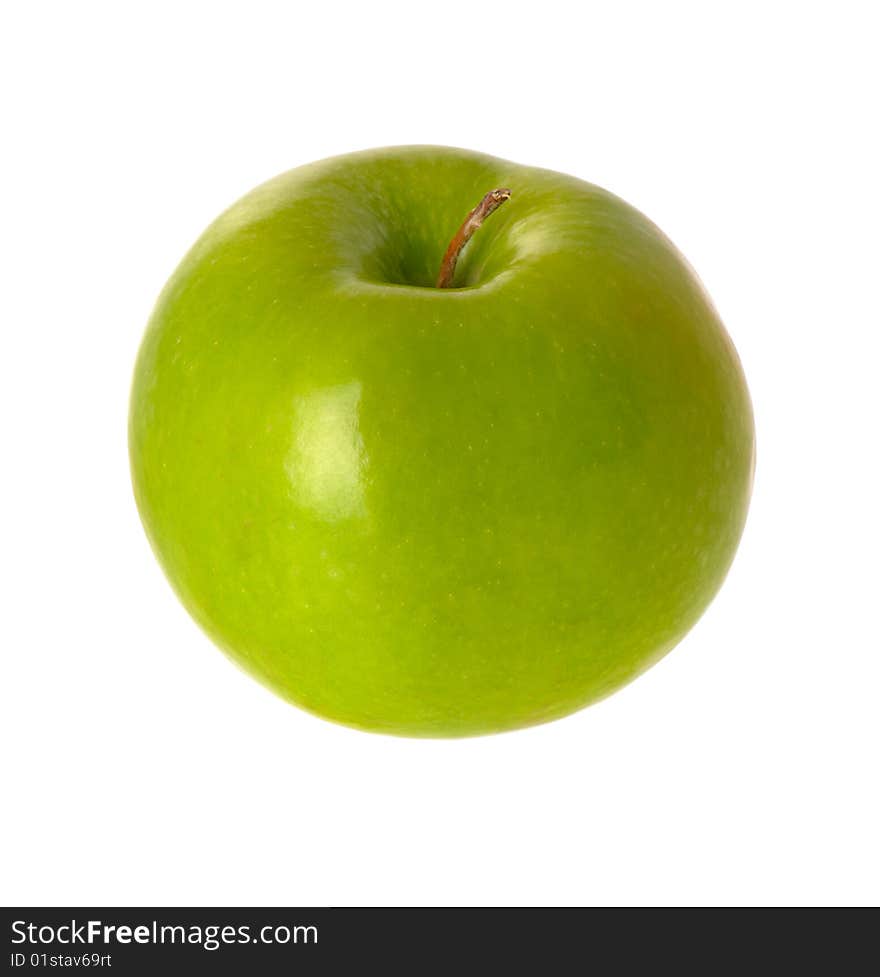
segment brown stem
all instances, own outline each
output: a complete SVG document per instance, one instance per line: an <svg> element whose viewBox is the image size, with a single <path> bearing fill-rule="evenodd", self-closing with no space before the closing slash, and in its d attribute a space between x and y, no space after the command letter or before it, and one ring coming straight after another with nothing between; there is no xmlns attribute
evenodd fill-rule
<svg viewBox="0 0 880 977"><path fill-rule="evenodd" d="M511 197L511 190L504 188L499 188L486 194L475 208L470 212L450 243L443 257L436 285L437 289L451 287L459 255L474 233L493 212Z"/></svg>

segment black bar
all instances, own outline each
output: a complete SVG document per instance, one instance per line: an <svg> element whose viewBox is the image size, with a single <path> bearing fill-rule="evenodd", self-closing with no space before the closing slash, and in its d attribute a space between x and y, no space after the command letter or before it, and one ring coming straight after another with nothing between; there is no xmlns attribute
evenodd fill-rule
<svg viewBox="0 0 880 977"><path fill-rule="evenodd" d="M817 973L858 974L874 956L879 915L876 910L842 911L801 910L797 911L653 909L365 909L343 908L24 908L2 910L4 973L23 974L87 972L93 976L233 973L262 975L288 974L433 973L440 967L452 977L464 974L553 974L574 971L606 975L664 971L710 975L736 968L747 974L790 973L799 959Z"/></svg>

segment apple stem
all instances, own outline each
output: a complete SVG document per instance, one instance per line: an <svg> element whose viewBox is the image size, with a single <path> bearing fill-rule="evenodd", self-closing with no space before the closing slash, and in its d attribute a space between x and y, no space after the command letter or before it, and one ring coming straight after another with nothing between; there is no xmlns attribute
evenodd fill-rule
<svg viewBox="0 0 880 977"><path fill-rule="evenodd" d="M506 188L500 188L487 193L477 205L468 215L450 243L443 257L436 285L437 288L451 288L459 255L475 232L494 211L510 198L512 192Z"/></svg>

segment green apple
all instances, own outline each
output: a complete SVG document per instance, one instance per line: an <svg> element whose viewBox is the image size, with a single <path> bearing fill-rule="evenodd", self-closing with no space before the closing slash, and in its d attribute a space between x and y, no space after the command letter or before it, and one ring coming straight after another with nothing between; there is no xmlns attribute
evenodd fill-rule
<svg viewBox="0 0 880 977"><path fill-rule="evenodd" d="M735 348L694 272L659 229L620 198L573 177L456 149L411 146L352 154L301 167L260 186L219 217L185 257L158 299L136 362L128 433L134 490L147 535L177 594L196 620L229 656L284 698L322 716L363 729L414 736L460 736L512 729L561 717L617 690L668 652L694 624L722 583L744 527L754 467L753 415ZM501 187L498 213L455 235L471 207Z"/></svg>

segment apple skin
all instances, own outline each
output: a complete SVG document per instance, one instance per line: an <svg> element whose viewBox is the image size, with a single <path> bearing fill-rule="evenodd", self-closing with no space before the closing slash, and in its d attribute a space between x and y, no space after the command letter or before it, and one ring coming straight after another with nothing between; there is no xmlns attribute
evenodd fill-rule
<svg viewBox="0 0 880 977"><path fill-rule="evenodd" d="M644 216L614 195L572 177L461 150L436 147L399 147L341 156L293 170L259 187L220 216L186 256L159 297L137 359L130 405L129 438L134 491L146 533L172 585L192 616L229 656L280 695L316 714L360 729L412 736L465 736L512 729L555 719L610 694L653 664L680 640L714 597L731 563L746 517L754 466L754 417L736 349L694 272L665 236ZM433 288L443 251L466 214L488 190L509 186L513 197L480 228L462 255L452 289Z"/></svg>

